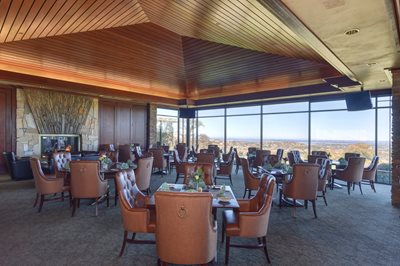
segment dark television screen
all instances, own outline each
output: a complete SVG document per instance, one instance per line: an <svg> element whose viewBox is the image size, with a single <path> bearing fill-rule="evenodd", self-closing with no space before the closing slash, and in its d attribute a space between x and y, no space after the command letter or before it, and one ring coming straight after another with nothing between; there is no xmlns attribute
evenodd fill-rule
<svg viewBox="0 0 400 266"><path fill-rule="evenodd" d="M371 96L369 91L360 91L362 92L351 93L347 94L345 98L348 111L357 111L371 109L372 105Z"/></svg>
<svg viewBox="0 0 400 266"><path fill-rule="evenodd" d="M196 113L195 112L196 110L195 109L187 108L180 108L179 111L179 117L182 118L195 118Z"/></svg>

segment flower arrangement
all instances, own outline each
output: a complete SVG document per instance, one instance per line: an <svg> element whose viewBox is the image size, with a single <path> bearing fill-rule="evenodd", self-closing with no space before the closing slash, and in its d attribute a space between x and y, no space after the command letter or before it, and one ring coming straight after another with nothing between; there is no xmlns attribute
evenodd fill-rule
<svg viewBox="0 0 400 266"><path fill-rule="evenodd" d="M101 168L106 170L110 168L112 164L112 160L109 158L104 154L100 156L99 155L99 159L101 166Z"/></svg>
<svg viewBox="0 0 400 266"><path fill-rule="evenodd" d="M201 168L197 168L195 172L193 173L191 177L191 181L193 185L191 186L198 190L201 188L205 187L205 184L203 178L203 172Z"/></svg>

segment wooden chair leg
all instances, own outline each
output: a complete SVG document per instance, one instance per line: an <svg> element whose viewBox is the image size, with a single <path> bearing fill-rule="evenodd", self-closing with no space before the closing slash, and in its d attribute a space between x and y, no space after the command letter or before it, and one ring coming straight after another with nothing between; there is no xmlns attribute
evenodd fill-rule
<svg viewBox="0 0 400 266"><path fill-rule="evenodd" d="M282 206L282 189L283 188L279 189L279 208L283 207Z"/></svg>
<svg viewBox="0 0 400 266"><path fill-rule="evenodd" d="M36 193L36 197L34 203L33 208L36 207L37 204L39 199L39 193Z"/></svg>
<svg viewBox="0 0 400 266"><path fill-rule="evenodd" d="M226 224L225 219L223 215L222 227L221 238L221 243L224 243L225 235L225 222Z"/></svg>
<svg viewBox="0 0 400 266"><path fill-rule="evenodd" d="M326 195L325 191L322 191L322 193L325 205L328 206L326 198L326 197L325 193Z"/></svg>
<svg viewBox="0 0 400 266"><path fill-rule="evenodd" d="M123 242L119 255L120 258L122 256L125 249L127 238L128 232L126 231L124 231Z"/></svg>
<svg viewBox="0 0 400 266"><path fill-rule="evenodd" d="M71 208L72 206L72 195L70 190L68 191L69 197L69 204Z"/></svg>
<svg viewBox="0 0 400 266"><path fill-rule="evenodd" d="M175 183L177 183L179 178L179 173L177 172Z"/></svg>
<svg viewBox="0 0 400 266"><path fill-rule="evenodd" d="M64 201L64 192L61 192L61 201Z"/></svg>
<svg viewBox="0 0 400 266"><path fill-rule="evenodd" d="M348 195L350 195L351 182L347 182Z"/></svg>
<svg viewBox="0 0 400 266"><path fill-rule="evenodd" d="M244 199L245 198L247 191L246 187L244 193L243 198Z"/></svg>
<svg viewBox="0 0 400 266"><path fill-rule="evenodd" d="M228 265L229 261L229 256L230 242L230 238L228 235L226 238L226 243L225 258L225 265Z"/></svg>
<svg viewBox="0 0 400 266"><path fill-rule="evenodd" d="M40 194L40 201L38 211L40 213L42 209L44 201L44 197L46 197L42 194L41 196Z"/></svg>
<svg viewBox="0 0 400 266"><path fill-rule="evenodd" d="M77 208L80 208L80 199L77 199Z"/></svg>
<svg viewBox="0 0 400 266"><path fill-rule="evenodd" d="M304 203L305 209L308 209L308 200L304 200Z"/></svg>
<svg viewBox="0 0 400 266"><path fill-rule="evenodd" d="M363 195L362 186L360 181L359 183L359 187L361 194L362 195Z"/></svg>
<svg viewBox="0 0 400 266"><path fill-rule="evenodd" d="M233 186L231 175L230 173L229 177L231 186Z"/></svg>
<svg viewBox="0 0 400 266"><path fill-rule="evenodd" d="M333 190L334 186L334 177L331 177L330 189Z"/></svg>
<svg viewBox="0 0 400 266"><path fill-rule="evenodd" d="M353 182L353 192L355 189L355 182Z"/></svg>
<svg viewBox="0 0 400 266"><path fill-rule="evenodd" d="M253 191L249 189L248 192L248 199L252 198L251 197L251 191Z"/></svg>
<svg viewBox="0 0 400 266"><path fill-rule="evenodd" d="M376 190L374 185L374 181L372 179L370 182L371 187L376 194Z"/></svg>
<svg viewBox="0 0 400 266"><path fill-rule="evenodd" d="M72 205L73 209L72 210L71 217L74 217L75 212L77 207L77 205L79 201L78 199L74 198L72 200Z"/></svg>
<svg viewBox="0 0 400 266"><path fill-rule="evenodd" d="M268 252L267 248L266 237L265 235L262 239L263 241L264 250L267 260L269 264L271 263Z"/></svg>
<svg viewBox="0 0 400 266"><path fill-rule="evenodd" d="M98 214L98 198L96 198L95 207L95 215L97 218Z"/></svg>
<svg viewBox="0 0 400 266"><path fill-rule="evenodd" d="M316 207L316 201L314 200L310 201L312 202L312 205L315 218L317 218Z"/></svg>
<svg viewBox="0 0 400 266"><path fill-rule="evenodd" d="M108 189L106 196L108 198L106 199L107 203L107 207L109 207L109 205L110 193Z"/></svg>

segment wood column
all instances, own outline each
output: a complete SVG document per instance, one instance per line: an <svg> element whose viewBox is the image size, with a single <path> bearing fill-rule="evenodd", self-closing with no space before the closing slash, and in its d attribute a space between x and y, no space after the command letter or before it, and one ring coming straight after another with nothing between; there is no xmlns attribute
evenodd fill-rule
<svg viewBox="0 0 400 266"><path fill-rule="evenodd" d="M400 69L396 70L392 70L393 79L392 94L392 156L392 186L391 190L392 194L391 201L392 199L392 205L400 208L400 146Z"/></svg>

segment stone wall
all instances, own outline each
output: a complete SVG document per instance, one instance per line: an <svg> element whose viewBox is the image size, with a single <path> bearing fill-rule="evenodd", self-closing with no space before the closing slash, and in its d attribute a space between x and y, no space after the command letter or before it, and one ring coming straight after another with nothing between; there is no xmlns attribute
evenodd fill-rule
<svg viewBox="0 0 400 266"><path fill-rule="evenodd" d="M16 118L16 130L17 136L16 138L17 146L16 150L17 156L40 156L39 133L31 111L26 99L23 89L17 89L16 96L17 105ZM91 110L90 110L85 124L82 128L82 150L98 150L99 133L98 110L98 99L95 98Z"/></svg>
<svg viewBox="0 0 400 266"><path fill-rule="evenodd" d="M149 145L156 144L157 140L157 105L155 104L149 104L148 111L149 118L148 133L149 136L148 137Z"/></svg>

